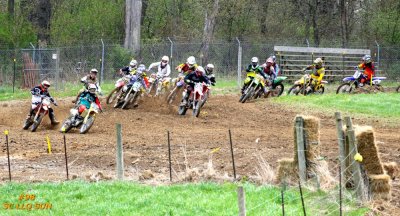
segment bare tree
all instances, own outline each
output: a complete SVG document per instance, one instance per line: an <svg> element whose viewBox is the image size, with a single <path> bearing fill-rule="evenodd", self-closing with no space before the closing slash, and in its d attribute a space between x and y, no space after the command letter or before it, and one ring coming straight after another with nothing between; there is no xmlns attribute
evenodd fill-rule
<svg viewBox="0 0 400 216"><path fill-rule="evenodd" d="M135 54L138 54L140 50L140 38L141 22L142 4L142 0L126 0L125 9L126 12L125 17L125 36L124 47L127 49L133 50Z"/></svg>
<svg viewBox="0 0 400 216"><path fill-rule="evenodd" d="M8 15L9 13L10 17L13 17L14 15L14 7L15 3L14 5L15 1L13 0L8 0Z"/></svg>
<svg viewBox="0 0 400 216"><path fill-rule="evenodd" d="M214 2L211 13L209 15L206 9L205 16L205 20L203 36L201 50L201 60L203 65L207 63L208 62L209 48L209 43L211 42L214 32L215 23L217 14L218 14L219 8L219 0L214 0Z"/></svg>

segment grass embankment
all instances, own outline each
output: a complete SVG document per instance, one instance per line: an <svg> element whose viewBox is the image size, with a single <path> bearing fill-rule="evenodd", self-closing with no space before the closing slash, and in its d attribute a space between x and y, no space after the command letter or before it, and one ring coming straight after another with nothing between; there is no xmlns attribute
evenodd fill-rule
<svg viewBox="0 0 400 216"><path fill-rule="evenodd" d="M274 102L288 104L295 109L303 110L305 109L309 109L322 112L327 112L332 113L336 111L340 111L345 113L366 116L388 118L400 118L400 94L396 93L359 94L332 94L317 95L313 95L305 97L300 95L298 96L284 96L272 99Z"/></svg>
<svg viewBox="0 0 400 216"><path fill-rule="evenodd" d="M0 187L2 207L0 211L0 215L142 215L238 215L236 185L231 183L220 184L210 183L161 186L147 186L129 182L106 182L90 183L78 181L71 181L62 183L41 183L29 184L11 183L5 184ZM246 183L243 186L246 193L246 207L248 215L280 215L282 211L281 206L281 194L279 188L263 186L259 187ZM335 198L321 192L313 192L305 191L306 210L309 215L338 215L339 206L336 202ZM289 215L302 215L302 208L300 196L296 187L285 192L285 212ZM369 209L355 207L353 203L345 199L346 215L364 215ZM20 198L21 194L35 195L35 200L25 200L26 196ZM17 204L21 207L29 208L29 204L33 205L31 210L15 209ZM7 204L13 204L12 209L5 209ZM35 204L42 204L42 210L34 209L40 206Z"/></svg>

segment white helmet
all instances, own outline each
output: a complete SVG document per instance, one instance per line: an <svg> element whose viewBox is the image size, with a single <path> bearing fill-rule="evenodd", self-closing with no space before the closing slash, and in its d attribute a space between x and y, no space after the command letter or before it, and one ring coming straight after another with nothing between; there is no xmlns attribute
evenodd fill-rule
<svg viewBox="0 0 400 216"><path fill-rule="evenodd" d="M131 67L133 68L137 66L137 61L133 59L132 61L131 59L130 66Z"/></svg>
<svg viewBox="0 0 400 216"><path fill-rule="evenodd" d="M92 73L96 73L97 75L98 71L98 70L94 68L93 68L89 71Z"/></svg>
<svg viewBox="0 0 400 216"><path fill-rule="evenodd" d="M137 73L136 71L137 75L141 75L146 69L146 66L144 64L140 64L137 69Z"/></svg>
<svg viewBox="0 0 400 216"><path fill-rule="evenodd" d="M259 61L257 57L252 57L251 60L252 63L258 63Z"/></svg>
<svg viewBox="0 0 400 216"><path fill-rule="evenodd" d="M194 56L190 56L191 57L188 57L187 62L190 66L194 66L192 65L196 64L196 61Z"/></svg>
<svg viewBox="0 0 400 216"><path fill-rule="evenodd" d="M317 66L322 66L323 62L322 58L317 58L314 60L314 64L319 65Z"/></svg>
<svg viewBox="0 0 400 216"><path fill-rule="evenodd" d="M205 74L205 70L202 66L198 66L196 69L196 73L197 75L199 71L200 72L202 76L203 75Z"/></svg>
<svg viewBox="0 0 400 216"><path fill-rule="evenodd" d="M168 63L169 61L169 57L167 56L163 56L161 60L163 62Z"/></svg>
<svg viewBox="0 0 400 216"><path fill-rule="evenodd" d="M91 83L88 85L88 91L91 93L95 93L97 89L97 86L95 84Z"/></svg>
<svg viewBox="0 0 400 216"><path fill-rule="evenodd" d="M41 83L42 87L44 87L46 89L50 87L50 82L46 80L43 80Z"/></svg>
<svg viewBox="0 0 400 216"><path fill-rule="evenodd" d="M212 64L207 64L206 67L206 73L208 74L212 73L214 69L214 65Z"/></svg>

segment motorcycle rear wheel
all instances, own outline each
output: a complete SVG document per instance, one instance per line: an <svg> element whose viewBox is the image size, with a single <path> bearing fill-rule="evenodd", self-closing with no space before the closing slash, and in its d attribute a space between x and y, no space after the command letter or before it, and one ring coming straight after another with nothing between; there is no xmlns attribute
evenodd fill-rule
<svg viewBox="0 0 400 216"><path fill-rule="evenodd" d="M275 88L270 91L268 91L266 96L267 98L270 97L277 97L281 96L284 90L284 88L283 84L279 84L275 86Z"/></svg>

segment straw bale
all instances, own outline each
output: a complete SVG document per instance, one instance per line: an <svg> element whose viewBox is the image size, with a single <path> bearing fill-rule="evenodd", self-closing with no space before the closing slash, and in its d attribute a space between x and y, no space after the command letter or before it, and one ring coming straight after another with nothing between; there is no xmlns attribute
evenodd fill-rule
<svg viewBox="0 0 400 216"><path fill-rule="evenodd" d="M369 126L355 126L355 132L357 143L358 152L363 156L363 160L362 162L365 168L365 169L369 175L379 175L384 173L383 167L378 153L378 148L375 141L374 130Z"/></svg>
<svg viewBox="0 0 400 216"><path fill-rule="evenodd" d="M385 174L380 174L382 175L371 175L367 176L369 177L370 190L372 195L372 199L377 200L377 199L390 200L391 196L391 180L389 175Z"/></svg>
<svg viewBox="0 0 400 216"><path fill-rule="evenodd" d="M390 176L392 180L395 180L397 176L398 178L399 172L399 167L397 163L395 162L391 162L387 163L383 163L383 166L386 174Z"/></svg>
<svg viewBox="0 0 400 216"><path fill-rule="evenodd" d="M299 178L298 173L297 163L292 159L288 158L283 158L279 160L278 161L278 169L276 177L276 182L279 183L284 181L289 182L297 182Z"/></svg>

